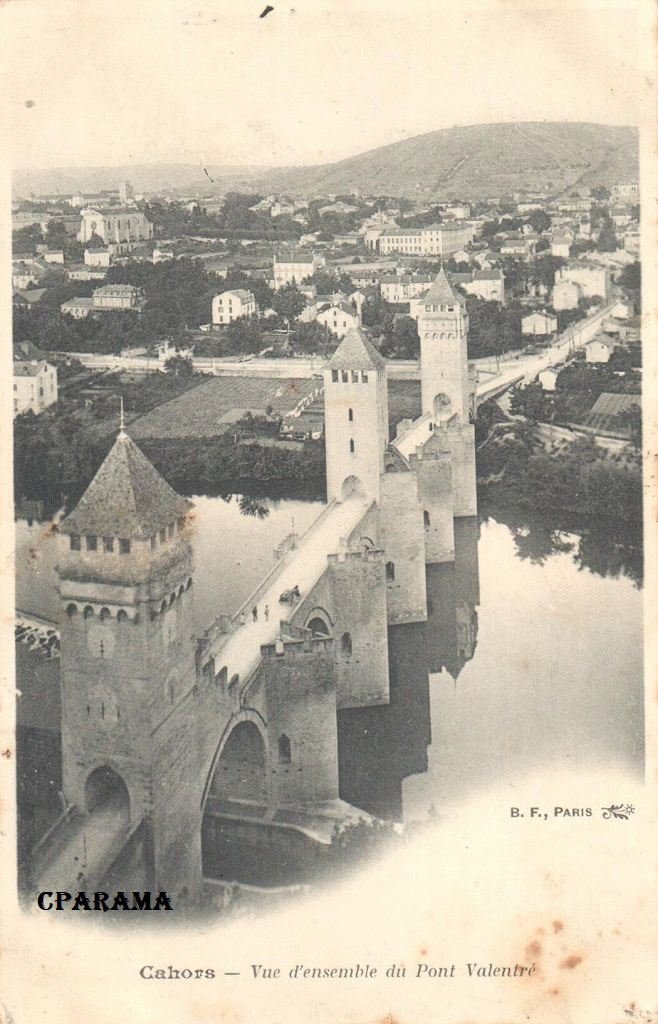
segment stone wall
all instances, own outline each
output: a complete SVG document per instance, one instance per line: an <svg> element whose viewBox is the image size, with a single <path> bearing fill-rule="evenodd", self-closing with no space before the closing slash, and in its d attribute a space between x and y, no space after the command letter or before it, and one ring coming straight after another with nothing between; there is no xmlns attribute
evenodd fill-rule
<svg viewBox="0 0 658 1024"><path fill-rule="evenodd" d="M273 803L280 805L306 805L338 798L337 736L336 727L336 686L332 640L309 639L305 640L289 640L262 648L264 657L260 671L265 686L269 745L269 771Z"/></svg>
<svg viewBox="0 0 658 1024"><path fill-rule="evenodd" d="M411 472L391 472L383 474L381 482L380 541L384 550L387 609L387 620L389 624L426 620L425 565L425 536L422 511L419 501L416 475Z"/></svg>

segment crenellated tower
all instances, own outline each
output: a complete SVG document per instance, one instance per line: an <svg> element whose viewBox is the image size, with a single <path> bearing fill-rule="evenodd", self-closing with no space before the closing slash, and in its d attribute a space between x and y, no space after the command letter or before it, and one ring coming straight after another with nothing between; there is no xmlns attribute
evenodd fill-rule
<svg viewBox="0 0 658 1024"><path fill-rule="evenodd" d="M153 833L153 881L157 888L179 892L194 885L200 858L194 848L200 830L185 789L196 772L196 729L193 692L196 680L192 606L192 556L187 515L191 505L170 487L122 428L113 446L74 511L61 523L60 552L62 723L63 786L66 801L88 814L107 805L122 813L127 831L146 819Z"/></svg>
<svg viewBox="0 0 658 1024"><path fill-rule="evenodd" d="M422 413L431 418L432 435L424 445L423 456L436 456L441 462L448 453L451 475L452 515L457 518L476 515L477 509L474 423L476 378L475 369L468 363L468 317L465 300L452 287L442 267L432 286L422 299L421 311L418 318L421 354Z"/></svg>
<svg viewBox="0 0 658 1024"><path fill-rule="evenodd" d="M421 356L422 412L434 417L438 422L447 422L456 416L459 423L466 424L470 422L471 399L467 349L468 327L468 316L464 299L454 290L442 268L434 282L423 298L418 323Z"/></svg>
<svg viewBox="0 0 658 1024"><path fill-rule="evenodd" d="M385 360L372 344L362 328L356 327L348 332L324 368L324 389L327 490L328 501L343 500L353 491L359 491L370 500L378 502L380 497L380 477L384 470L384 453L388 440L388 398Z"/></svg>

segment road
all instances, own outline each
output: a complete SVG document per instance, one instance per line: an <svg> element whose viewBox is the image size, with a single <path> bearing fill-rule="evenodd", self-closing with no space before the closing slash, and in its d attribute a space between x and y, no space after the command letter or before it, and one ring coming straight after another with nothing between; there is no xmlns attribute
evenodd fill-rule
<svg viewBox="0 0 658 1024"><path fill-rule="evenodd" d="M534 379L541 370L559 363L566 359L573 350L583 346L597 333L603 320L608 316L614 304L612 302L590 317L573 325L560 335L552 346L536 354L528 355L512 361L497 374L478 381L476 394L480 402L521 380L528 382ZM407 459L415 452L417 446L424 444L430 436L430 424L434 418L427 414L417 419L409 431L392 442Z"/></svg>

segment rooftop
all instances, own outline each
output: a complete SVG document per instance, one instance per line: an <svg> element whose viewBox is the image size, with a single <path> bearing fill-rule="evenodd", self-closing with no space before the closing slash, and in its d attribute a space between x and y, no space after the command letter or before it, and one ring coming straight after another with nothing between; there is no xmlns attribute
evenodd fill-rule
<svg viewBox="0 0 658 1024"><path fill-rule="evenodd" d="M362 328L356 326L349 330L327 364L328 368L333 369L358 370L385 369L386 362L371 342Z"/></svg>
<svg viewBox="0 0 658 1024"><path fill-rule="evenodd" d="M62 521L61 528L64 533L71 533L139 539L145 539L186 513L190 504L175 492L131 439L122 430L110 451L74 510Z"/></svg>
<svg viewBox="0 0 658 1024"><path fill-rule="evenodd" d="M455 292L451 284L445 271L442 267L429 290L423 297L425 304L432 305L457 305L464 306L465 302L463 298Z"/></svg>
<svg viewBox="0 0 658 1024"><path fill-rule="evenodd" d="M46 361L24 361L14 360L13 367L13 375L16 377L35 377L41 372L46 365Z"/></svg>

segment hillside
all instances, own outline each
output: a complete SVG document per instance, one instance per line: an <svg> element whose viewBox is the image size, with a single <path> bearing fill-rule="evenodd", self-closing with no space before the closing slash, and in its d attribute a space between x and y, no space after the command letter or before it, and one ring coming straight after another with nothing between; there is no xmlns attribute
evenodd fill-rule
<svg viewBox="0 0 658 1024"><path fill-rule="evenodd" d="M151 165L130 165L111 167L18 168L14 170L12 184L14 193L19 195L81 192L92 193L100 190L117 188L121 181L128 179L137 191L154 192L176 189L200 189L219 192L226 188L238 188L249 189L255 175L263 175L265 168L259 167L207 166L209 178L201 165L181 164L155 164Z"/></svg>
<svg viewBox="0 0 658 1024"><path fill-rule="evenodd" d="M335 163L311 167L300 167L269 171L252 183L261 190L304 195L350 192L354 188L365 194L416 195L443 198L458 197L476 199L518 191L546 191L554 195L578 186L607 185L638 177L638 133L635 127L563 122L524 122L467 126L431 132L379 148Z"/></svg>

